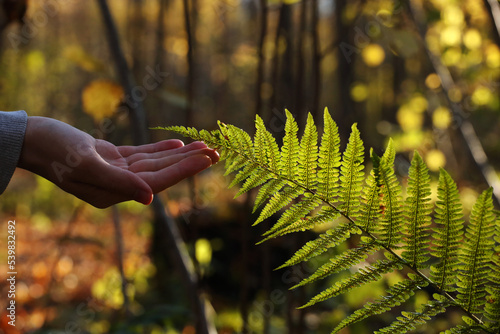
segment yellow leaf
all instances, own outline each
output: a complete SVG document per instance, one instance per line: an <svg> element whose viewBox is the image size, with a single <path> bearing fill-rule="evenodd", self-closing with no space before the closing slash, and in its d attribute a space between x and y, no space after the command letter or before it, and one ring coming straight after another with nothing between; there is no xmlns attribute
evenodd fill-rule
<svg viewBox="0 0 500 334"><path fill-rule="evenodd" d="M109 80L95 80L85 87L82 93L82 98L83 108L85 112L93 117L97 122L104 118L112 116L123 98L124 93L121 86Z"/></svg>
<svg viewBox="0 0 500 334"><path fill-rule="evenodd" d="M63 52L63 56L83 69L91 72L100 71L104 69L104 65L100 61L96 59L85 51L81 46L77 45L71 45L64 48Z"/></svg>

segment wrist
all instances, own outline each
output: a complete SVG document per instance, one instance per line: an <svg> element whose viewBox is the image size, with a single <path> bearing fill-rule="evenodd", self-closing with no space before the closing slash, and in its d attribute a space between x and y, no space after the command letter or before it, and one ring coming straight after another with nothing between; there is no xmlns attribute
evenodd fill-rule
<svg viewBox="0 0 500 334"><path fill-rule="evenodd" d="M43 123L44 119L43 117L30 116L27 120L26 128L23 145L18 163L18 167L39 174L42 172L41 169L43 165L43 160L45 153L41 151L40 143L44 140L43 136L40 136L40 128Z"/></svg>

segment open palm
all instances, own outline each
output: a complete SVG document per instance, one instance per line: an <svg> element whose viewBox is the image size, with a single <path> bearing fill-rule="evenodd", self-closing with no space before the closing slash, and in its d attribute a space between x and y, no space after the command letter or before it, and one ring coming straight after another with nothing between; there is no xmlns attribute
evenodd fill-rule
<svg viewBox="0 0 500 334"><path fill-rule="evenodd" d="M206 168L217 162L219 157L216 151L208 148L204 143L195 142L185 146L181 140L168 140L141 146L116 146L109 142L97 139L67 124L49 118L37 117L29 117L24 144L18 166L31 171L51 181L64 190L97 207L102 208L124 201L133 200L146 204L150 204L153 195Z"/></svg>

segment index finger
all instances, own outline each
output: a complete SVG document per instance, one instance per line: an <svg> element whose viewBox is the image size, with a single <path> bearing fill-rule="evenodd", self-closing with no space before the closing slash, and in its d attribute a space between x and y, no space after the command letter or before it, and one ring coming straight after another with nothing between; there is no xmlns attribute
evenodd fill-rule
<svg viewBox="0 0 500 334"><path fill-rule="evenodd" d="M182 147L185 144L181 140L175 139L169 139L171 140L166 140L155 143L148 144L137 146L121 146L117 147L120 154L125 158L131 155L138 153L153 153Z"/></svg>

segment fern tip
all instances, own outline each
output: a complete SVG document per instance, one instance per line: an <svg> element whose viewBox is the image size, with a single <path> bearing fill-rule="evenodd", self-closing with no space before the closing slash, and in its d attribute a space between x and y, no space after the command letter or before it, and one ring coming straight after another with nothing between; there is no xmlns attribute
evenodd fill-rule
<svg viewBox="0 0 500 334"><path fill-rule="evenodd" d="M303 309L308 307L314 304L310 303L306 303L308 304L305 304L301 306L297 307L297 309Z"/></svg>

